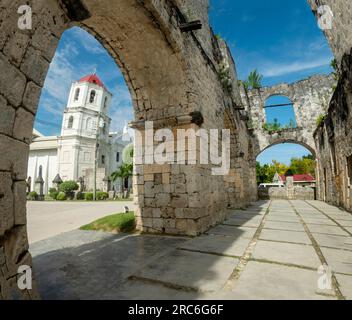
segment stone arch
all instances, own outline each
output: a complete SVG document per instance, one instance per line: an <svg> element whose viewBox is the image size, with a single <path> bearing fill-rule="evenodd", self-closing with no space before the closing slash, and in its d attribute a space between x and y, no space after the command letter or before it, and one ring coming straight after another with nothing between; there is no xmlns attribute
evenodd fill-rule
<svg viewBox="0 0 352 320"><path fill-rule="evenodd" d="M122 70L132 95L136 120L157 120L170 107L174 107L174 114L182 114L192 111L187 109L186 70L175 45L170 44L171 37L161 20L167 12L167 8L154 8L154 4L148 1L146 5L138 1L124 0L112 3L111 1L77 1L41 0L28 2L33 12L32 30L18 30L17 25L18 15L17 10L22 1L7 1L1 4L0 19L1 31L0 42L0 68L2 72L0 84L0 106L7 109L11 117L8 128L0 128L0 152L7 150L6 155L0 158L0 192L3 196L0 200L4 205L0 205L0 263L6 263L6 274L1 277L1 298L11 298L10 287L16 290L16 276L19 265L31 265L31 257L28 251L26 224L26 174L28 155L34 120L42 87L51 61L62 33L73 25L82 26L96 37L110 53ZM33 291L17 292L26 297L36 297L35 287ZM143 194L139 193L140 203L144 205Z"/></svg>
<svg viewBox="0 0 352 320"><path fill-rule="evenodd" d="M305 141L299 140L293 140L289 138L280 137L282 138L273 139L264 144L259 148L261 149L256 149L255 154L255 158L257 158L261 153L270 148L276 145L282 144L289 143L300 145L304 147L310 152L311 152L314 157L316 157L316 152L315 145L310 143L309 144Z"/></svg>
<svg viewBox="0 0 352 320"><path fill-rule="evenodd" d="M155 129L162 127L177 128L223 128L221 114L223 101L230 98L219 78L219 66L218 55L212 43L218 41L209 28L205 2L186 4L182 1L122 0L113 2L106 0L97 1L87 0L46 0L28 1L33 13L32 30L18 30L18 7L22 4L20 0L0 4L0 26L2 30L0 38L0 106L8 111L9 121L0 125L0 151L3 155L0 159L0 217L0 264L6 264L6 274L0 276L2 290L1 297L9 299L16 288L15 281L19 265L31 265L26 230L26 182L29 145L32 136L33 124L42 87L51 61L62 33L72 26L80 26L89 32L105 47L122 71L131 94L135 117L134 128L144 128L145 121L154 120ZM225 197L221 191L224 178L211 176L209 167L198 165L184 167L177 165L139 165L135 167L134 189L139 207L136 211L137 225L142 231L176 234L196 235L207 230L211 226L223 220L226 208ZM187 10L188 5L200 13L204 27L197 36L194 32L182 32L180 25L188 20L181 10ZM31 291L16 292L27 298L36 296L35 288Z"/></svg>

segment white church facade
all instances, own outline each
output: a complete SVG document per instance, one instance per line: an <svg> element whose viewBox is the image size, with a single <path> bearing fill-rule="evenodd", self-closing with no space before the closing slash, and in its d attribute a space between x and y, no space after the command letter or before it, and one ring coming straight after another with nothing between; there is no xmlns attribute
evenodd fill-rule
<svg viewBox="0 0 352 320"><path fill-rule="evenodd" d="M30 190L35 190L35 181L41 178L44 182L44 194L48 193L49 189L56 186L54 180L59 177L63 181L72 180L83 183L85 191L93 190L94 164L97 163L97 189L102 191L119 190L121 183L111 184L110 175L122 165L122 153L125 147L133 142L133 135L126 125L122 132L110 132L111 119L108 115L112 96L95 73L87 76L72 84L67 105L64 111L61 132L61 136L45 136L34 129L30 150L28 168L28 186Z"/></svg>

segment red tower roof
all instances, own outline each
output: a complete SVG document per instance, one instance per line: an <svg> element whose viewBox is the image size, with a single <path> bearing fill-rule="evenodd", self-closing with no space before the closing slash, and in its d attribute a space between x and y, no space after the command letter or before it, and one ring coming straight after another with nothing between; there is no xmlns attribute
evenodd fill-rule
<svg viewBox="0 0 352 320"><path fill-rule="evenodd" d="M92 75L88 75L80 79L78 82L83 83L81 82L86 82L95 84L105 89L106 89L103 83L96 74L90 74Z"/></svg>

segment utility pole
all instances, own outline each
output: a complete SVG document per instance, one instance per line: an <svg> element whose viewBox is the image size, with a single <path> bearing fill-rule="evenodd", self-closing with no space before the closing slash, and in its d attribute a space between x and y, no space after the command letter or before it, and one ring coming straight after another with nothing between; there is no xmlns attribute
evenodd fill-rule
<svg viewBox="0 0 352 320"><path fill-rule="evenodd" d="M96 188L97 180L97 175L98 157L99 142L100 132L100 127L101 115L100 110L98 113L97 128L95 140L95 150L94 154L95 154L94 158L93 177L94 181L93 182L93 201L96 201L96 196L97 192Z"/></svg>

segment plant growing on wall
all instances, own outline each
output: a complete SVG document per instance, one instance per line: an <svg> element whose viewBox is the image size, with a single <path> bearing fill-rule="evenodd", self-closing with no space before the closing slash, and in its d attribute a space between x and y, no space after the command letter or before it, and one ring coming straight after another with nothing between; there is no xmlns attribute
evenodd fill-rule
<svg viewBox="0 0 352 320"><path fill-rule="evenodd" d="M218 73L219 77L223 87L228 93L232 93L233 89L232 85L232 81L230 72L230 68L227 64L223 63L221 63L220 66Z"/></svg>
<svg viewBox="0 0 352 320"><path fill-rule="evenodd" d="M251 89L260 89L262 86L262 81L263 77L261 74L260 75L256 69L249 74L247 82L248 82L248 87Z"/></svg>
<svg viewBox="0 0 352 320"><path fill-rule="evenodd" d="M269 132L269 133L276 132L282 130L281 124L277 121L279 120L275 118L273 123L265 123L263 127L263 130Z"/></svg>
<svg viewBox="0 0 352 320"><path fill-rule="evenodd" d="M318 128L325 120L326 118L326 115L322 114L320 114L317 119L316 122Z"/></svg>

